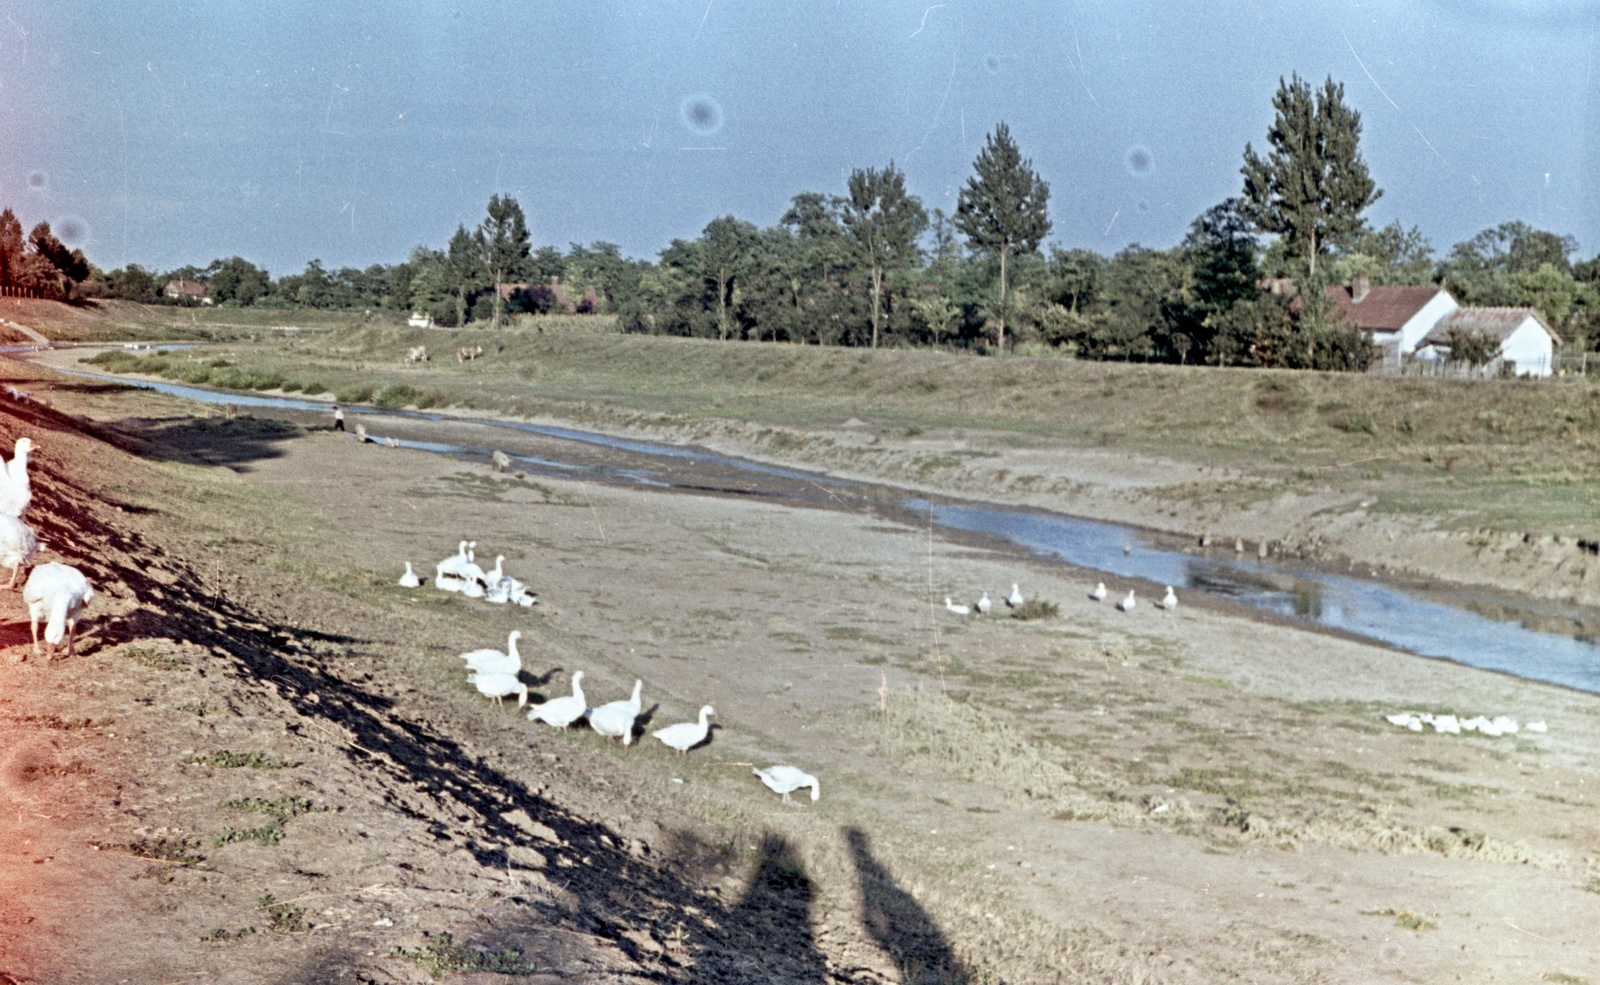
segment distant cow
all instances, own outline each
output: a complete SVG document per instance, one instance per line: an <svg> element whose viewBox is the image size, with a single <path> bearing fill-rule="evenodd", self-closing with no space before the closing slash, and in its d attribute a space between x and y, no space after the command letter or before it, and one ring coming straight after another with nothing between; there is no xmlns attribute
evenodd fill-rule
<svg viewBox="0 0 1600 985"><path fill-rule="evenodd" d="M484 351L481 345L475 345L471 346L463 346L458 349L458 361L463 362L481 357Z"/></svg>
<svg viewBox="0 0 1600 985"><path fill-rule="evenodd" d="M425 361L429 361L429 357L425 344L409 348L405 357L405 363L412 363Z"/></svg>

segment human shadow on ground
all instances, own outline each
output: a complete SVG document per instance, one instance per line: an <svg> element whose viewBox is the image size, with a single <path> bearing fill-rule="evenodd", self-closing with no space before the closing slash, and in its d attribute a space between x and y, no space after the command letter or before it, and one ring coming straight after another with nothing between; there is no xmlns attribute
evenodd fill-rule
<svg viewBox="0 0 1600 985"><path fill-rule="evenodd" d="M794 848L781 836L769 833L763 835L758 851L759 863L740 899L720 919L724 927L763 927L761 945L747 949L709 947L695 963L695 982L801 985L833 981L825 958L815 944L811 927L814 888Z"/></svg>
<svg viewBox="0 0 1600 985"><path fill-rule="evenodd" d="M858 877L862 902L862 922L870 935L890 957L907 985L952 985L969 981L969 975L935 922L911 894L902 889L892 874L873 856L869 835L857 828L848 828L846 837Z"/></svg>

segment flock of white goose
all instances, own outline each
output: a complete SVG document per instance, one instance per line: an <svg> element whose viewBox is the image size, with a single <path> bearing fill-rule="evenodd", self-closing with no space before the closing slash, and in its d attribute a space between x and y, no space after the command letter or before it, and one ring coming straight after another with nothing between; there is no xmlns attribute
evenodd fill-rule
<svg viewBox="0 0 1600 985"><path fill-rule="evenodd" d="M68 656L75 656L75 630L79 615L93 596L93 590L85 576L77 568L58 562L49 562L32 568L21 592L29 611L34 653L39 655L39 622L46 620L45 639L52 660L56 646L66 639ZM37 534L23 519L32 501L31 484L28 472L29 454L37 447L29 437L19 437L15 443L13 457L0 468L0 564L12 569L7 589L14 587L22 569L30 565L40 546Z"/></svg>
<svg viewBox="0 0 1600 985"><path fill-rule="evenodd" d="M509 633L505 652L487 647L460 654L469 680L481 694L498 704L515 694L519 708L527 708L527 718L563 730L585 719L596 733L632 745L642 704L642 680L635 681L630 697L591 707L582 686L584 671L573 672L571 693L529 706L529 688L520 678L523 667L518 645L523 633L518 629ZM498 556L494 568L485 572L475 561L476 542L463 540L456 553L436 564L435 588L492 603L537 605L537 595L524 584L504 572L504 555ZM707 740L710 730L709 718L716 713L711 704L700 707L697 721L676 723L649 733L682 756ZM819 779L793 766L779 765L752 771L787 803L791 792L809 787L813 802L821 795ZM408 561L397 584L407 588L421 588L421 581Z"/></svg>
<svg viewBox="0 0 1600 985"><path fill-rule="evenodd" d="M945 596L945 609L955 615L968 616L975 612L983 617L991 613L994 604L985 590L978 600L971 605L955 602L951 596ZM1008 608L1016 609L1022 606L1025 600L1018 583L1013 582L1010 594L1001 598ZM1166 611L1172 611L1179 605L1173 586L1166 586L1164 597L1156 605ZM1131 613L1137 606L1135 591L1129 588L1128 594L1115 604L1118 610ZM1095 602L1105 601L1109 593L1104 583L1100 582L1088 595Z"/></svg>
<svg viewBox="0 0 1600 985"><path fill-rule="evenodd" d="M1534 721L1519 725L1516 719L1503 715L1493 717L1477 716L1472 718L1458 717L1453 714L1435 714L1424 712L1403 711L1385 716L1391 724L1416 732L1421 732L1424 725L1431 725L1436 733L1458 734L1473 732L1492 737L1516 734L1522 731L1537 733L1546 733L1548 729L1545 721Z"/></svg>

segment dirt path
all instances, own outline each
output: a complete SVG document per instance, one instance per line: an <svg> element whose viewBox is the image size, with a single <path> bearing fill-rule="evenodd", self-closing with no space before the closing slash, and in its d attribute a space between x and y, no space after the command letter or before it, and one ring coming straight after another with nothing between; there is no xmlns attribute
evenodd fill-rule
<svg viewBox="0 0 1600 985"><path fill-rule="evenodd" d="M3 438L26 432L40 441L34 521L55 552L88 568L102 592L82 656L52 665L18 662L28 630L14 595L5 603L0 704L0 974L24 981L425 981L428 965L393 950L431 948L436 968L515 948L529 980L733 982L1529 981L1552 973L1598 980L1600 699L1193 607L1122 614L1090 602L1073 576L869 514L495 476L486 468L250 419L190 418L191 404L12 369L42 403L7 409ZM524 631L525 678L542 699L582 668L592 704L622 696L640 678L652 729L716 705L713 742L681 759L647 737L627 750L584 730L561 734L487 703L464 682L455 653L503 643L511 628ZM424 570L465 535L542 593L530 612L392 584L406 559ZM1549 734L1496 738L1407 733L1381 719L1400 707L1547 719ZM1002 592L1014 580L1061 609L1051 620L958 619L928 599ZM748 763L794 762L822 778L822 800L786 808L753 780ZM260 838L226 834L273 827L252 798L294 815Z"/></svg>

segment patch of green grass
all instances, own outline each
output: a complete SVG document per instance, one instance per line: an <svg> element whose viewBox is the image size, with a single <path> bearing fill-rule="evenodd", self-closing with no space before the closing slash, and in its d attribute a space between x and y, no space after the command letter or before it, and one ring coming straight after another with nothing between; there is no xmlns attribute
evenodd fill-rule
<svg viewBox="0 0 1600 985"><path fill-rule="evenodd" d="M305 908L290 903L277 901L272 893L266 893L256 900L257 909L266 915L269 921L269 929L279 933L296 933L310 930L310 925L304 920Z"/></svg>
<svg viewBox="0 0 1600 985"><path fill-rule="evenodd" d="M449 931L436 934L425 934L425 945L410 949L396 946L387 953L389 957L411 961L436 979L448 973L462 973L485 972L515 976L526 976L539 973L540 969L525 962L521 951L510 948L492 951L480 951L456 943Z"/></svg>
<svg viewBox="0 0 1600 985"><path fill-rule="evenodd" d="M1362 915L1379 916L1391 916L1395 918L1398 925L1411 930L1420 931L1437 928L1437 924L1412 911L1387 908L1360 911Z"/></svg>
<svg viewBox="0 0 1600 985"><path fill-rule="evenodd" d="M285 821L309 812L327 809L315 807L308 799L290 794L271 800L256 797L248 798L237 798L221 801L219 807L267 814L280 821Z"/></svg>
<svg viewBox="0 0 1600 985"><path fill-rule="evenodd" d="M205 765L221 768L277 769L296 767L298 763L286 760L275 759L259 751L243 753L226 750L216 750L208 754L195 754L187 757L182 761L186 764Z"/></svg>
<svg viewBox="0 0 1600 985"><path fill-rule="evenodd" d="M180 838L164 838L153 841L141 839L126 846L129 853L140 858L171 862L187 866L197 864L205 858L194 850L200 847L199 843Z"/></svg>
<svg viewBox="0 0 1600 985"><path fill-rule="evenodd" d="M1060 613L1059 607L1056 603L1039 599L1028 599L1011 611L1011 618L1021 620L1033 620L1057 618Z"/></svg>
<svg viewBox="0 0 1600 985"><path fill-rule="evenodd" d="M129 645L119 648L118 655L133 660L143 666L159 670L168 671L180 669L185 666L184 662L150 647L134 645Z"/></svg>
<svg viewBox="0 0 1600 985"><path fill-rule="evenodd" d="M247 841L256 841L266 845L275 845L281 842L286 834L282 820L275 820L268 824L257 828L243 829L225 828L211 838L211 847L216 848Z"/></svg>
<svg viewBox="0 0 1600 985"><path fill-rule="evenodd" d="M1588 979L1584 977L1561 972L1547 972L1540 975L1542 981L1557 983L1561 985L1588 985Z"/></svg>

